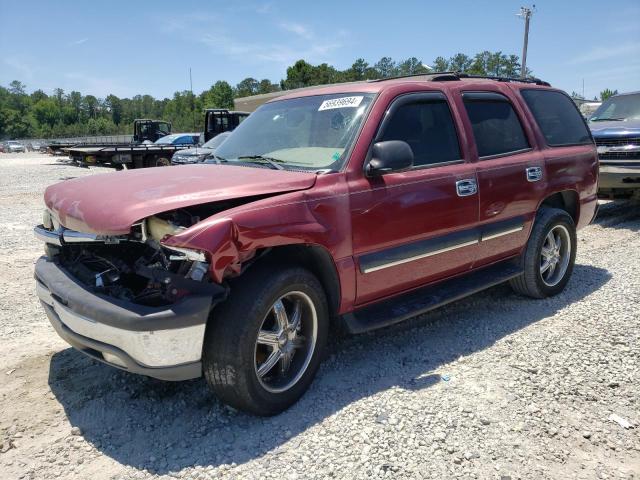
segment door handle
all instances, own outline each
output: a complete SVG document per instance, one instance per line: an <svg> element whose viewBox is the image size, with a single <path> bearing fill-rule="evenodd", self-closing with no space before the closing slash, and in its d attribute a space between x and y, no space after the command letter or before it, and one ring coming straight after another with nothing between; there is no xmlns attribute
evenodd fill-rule
<svg viewBox="0 0 640 480"><path fill-rule="evenodd" d="M457 195L461 197L468 196L476 194L478 189L476 179L464 179L456 182L456 187Z"/></svg>
<svg viewBox="0 0 640 480"><path fill-rule="evenodd" d="M535 182L541 180L543 176L543 172L541 167L530 167L526 168L526 173L527 181L530 182Z"/></svg>

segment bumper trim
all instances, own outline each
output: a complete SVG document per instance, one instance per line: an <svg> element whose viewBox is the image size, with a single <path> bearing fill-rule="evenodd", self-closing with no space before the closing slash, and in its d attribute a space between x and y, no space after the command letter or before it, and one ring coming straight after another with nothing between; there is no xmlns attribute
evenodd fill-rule
<svg viewBox="0 0 640 480"><path fill-rule="evenodd" d="M36 238L46 243L55 245L60 246L62 245L61 240L61 236L59 232L55 231L46 230L43 226L36 226L34 229L34 233Z"/></svg>
<svg viewBox="0 0 640 480"><path fill-rule="evenodd" d="M61 338L78 350L94 359L111 366L133 373L140 374L167 381L178 381L199 378L202 374L202 366L201 361L166 367L149 367L141 365L120 348L77 334L63 324L52 306L43 301L42 303L53 327ZM118 358L122 362L122 366L104 359L103 352Z"/></svg>

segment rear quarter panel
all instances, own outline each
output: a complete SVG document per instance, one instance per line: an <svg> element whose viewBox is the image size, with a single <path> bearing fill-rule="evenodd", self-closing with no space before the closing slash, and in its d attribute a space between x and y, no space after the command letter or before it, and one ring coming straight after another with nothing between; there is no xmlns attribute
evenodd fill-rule
<svg viewBox="0 0 640 480"><path fill-rule="evenodd" d="M535 85L526 85L526 87L518 87L510 85L532 129L537 143L544 157L546 169L546 191L539 203L555 193L571 191L578 195L578 203L576 215L576 227L580 229L588 225L592 220L597 208L597 197L599 165L595 143L580 145L554 147L548 145L544 136L521 94L520 89L538 89L549 90L549 88ZM562 93L566 95L562 90L551 89Z"/></svg>

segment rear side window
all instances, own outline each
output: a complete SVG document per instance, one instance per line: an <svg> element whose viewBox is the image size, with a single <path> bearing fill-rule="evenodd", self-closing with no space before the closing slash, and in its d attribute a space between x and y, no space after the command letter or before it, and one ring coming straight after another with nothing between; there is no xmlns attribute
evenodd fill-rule
<svg viewBox="0 0 640 480"><path fill-rule="evenodd" d="M573 103L566 95L556 91L538 90L529 89L521 91L523 97L533 115L545 138L548 145L553 146L584 144L591 143L591 138L582 117Z"/></svg>
<svg viewBox="0 0 640 480"><path fill-rule="evenodd" d="M414 154L414 166L432 165L461 159L456 131L448 104L444 101L418 102L404 104L395 111L386 126L383 134L379 141L402 140L409 144Z"/></svg>
<svg viewBox="0 0 640 480"><path fill-rule="evenodd" d="M530 148L521 124L516 113L506 97L496 93L488 92L472 92L463 94L464 104L472 126L479 157L487 157L515 152Z"/></svg>

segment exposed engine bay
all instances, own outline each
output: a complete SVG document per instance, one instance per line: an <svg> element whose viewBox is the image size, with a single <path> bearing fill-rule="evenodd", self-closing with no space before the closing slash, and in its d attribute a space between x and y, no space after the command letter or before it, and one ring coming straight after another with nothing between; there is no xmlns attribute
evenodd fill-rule
<svg viewBox="0 0 640 480"><path fill-rule="evenodd" d="M209 266L202 252L166 248L160 244L163 238L180 232L200 221L201 217L196 210L175 210L150 217L132 227L128 236L83 238L70 241L73 237L65 235L61 246L47 244L47 254L84 286L92 291L126 301L149 306L159 306L171 304L192 293L212 293L221 289L220 285L212 283L208 274ZM46 221L46 211L44 226L60 232L61 227L51 220ZM211 215L211 209L207 209L207 216Z"/></svg>

